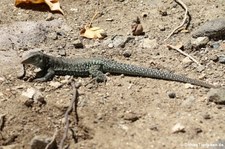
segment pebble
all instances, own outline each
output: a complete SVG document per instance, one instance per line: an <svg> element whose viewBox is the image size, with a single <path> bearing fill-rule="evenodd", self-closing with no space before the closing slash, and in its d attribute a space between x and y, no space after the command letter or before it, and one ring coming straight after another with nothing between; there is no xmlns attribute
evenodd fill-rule
<svg viewBox="0 0 225 149"><path fill-rule="evenodd" d="M45 149L45 148L51 141L53 139L45 136L35 136L31 141L30 145L31 143L31 149ZM56 143L54 144L53 144L50 146L48 146L48 149L53 149L57 148L57 146L56 141L52 141Z"/></svg>
<svg viewBox="0 0 225 149"><path fill-rule="evenodd" d="M200 64L197 68L197 72L201 72L205 70L205 66L201 65Z"/></svg>
<svg viewBox="0 0 225 149"><path fill-rule="evenodd" d="M39 91L36 91L34 95L33 94L33 98L34 102L38 103L39 102L43 104L47 103L46 102L44 99L44 98L43 94Z"/></svg>
<svg viewBox="0 0 225 149"><path fill-rule="evenodd" d="M196 30L192 33L192 37L194 37L194 38L206 36L210 38L219 37L225 34L225 18L219 18L212 20L208 21L202 25Z"/></svg>
<svg viewBox="0 0 225 149"><path fill-rule="evenodd" d="M149 49L147 48L152 49L156 49L158 46L157 40L155 39L144 38L141 42L140 45L141 48L144 48Z"/></svg>
<svg viewBox="0 0 225 149"><path fill-rule="evenodd" d="M17 72L17 77L18 79L22 79L25 75L26 74L24 65L19 65L19 68ZM0 81L1 83L1 78Z"/></svg>
<svg viewBox="0 0 225 149"><path fill-rule="evenodd" d="M127 43L131 40L135 38L134 37L126 36L118 36L120 35L116 36L113 38L113 43L114 47L118 48L119 47L124 48L126 43Z"/></svg>
<svg viewBox="0 0 225 149"><path fill-rule="evenodd" d="M196 98L194 96L190 96L188 97L187 98L187 99L183 101L181 105L182 107L191 108L194 103L195 105Z"/></svg>
<svg viewBox="0 0 225 149"><path fill-rule="evenodd" d="M109 43L108 46L109 48L113 48L114 47L113 43Z"/></svg>
<svg viewBox="0 0 225 149"><path fill-rule="evenodd" d="M225 104L225 89L219 88L214 88L210 89L210 90L207 94L207 99L209 102L213 102L217 104Z"/></svg>
<svg viewBox="0 0 225 149"><path fill-rule="evenodd" d="M0 82L4 82L6 80L5 77L0 77Z"/></svg>
<svg viewBox="0 0 225 149"><path fill-rule="evenodd" d="M62 83L56 81L52 81L48 84L51 86L55 88L60 88L62 85Z"/></svg>
<svg viewBox="0 0 225 149"><path fill-rule="evenodd" d="M24 102L25 105L29 107L35 102L37 103L39 102L43 104L47 102L44 100L44 96L43 95L38 89L32 88L28 88L27 90L22 92L22 96L24 96L28 98L30 98Z"/></svg>
<svg viewBox="0 0 225 149"><path fill-rule="evenodd" d="M219 57L216 55L211 55L210 54L209 59L215 62L219 61Z"/></svg>
<svg viewBox="0 0 225 149"><path fill-rule="evenodd" d="M220 43L218 42L214 42L210 44L210 48L211 47L214 49L218 49L220 47Z"/></svg>
<svg viewBox="0 0 225 149"><path fill-rule="evenodd" d="M74 41L73 42L74 47L78 49L79 48L83 48L84 46L81 40L79 39L77 39Z"/></svg>
<svg viewBox="0 0 225 149"><path fill-rule="evenodd" d="M190 65L193 61L188 57L185 57L182 61L182 63L186 65Z"/></svg>
<svg viewBox="0 0 225 149"><path fill-rule="evenodd" d="M32 99L34 95L36 92L37 91L33 88L28 88L27 90L22 92L22 96L28 97L28 98Z"/></svg>
<svg viewBox="0 0 225 149"><path fill-rule="evenodd" d="M54 20L53 14L52 13L48 13L48 15L45 20L48 21L50 21Z"/></svg>
<svg viewBox="0 0 225 149"><path fill-rule="evenodd" d="M131 122L134 122L140 119L141 116L138 114L131 112L127 113L126 112L123 116L123 119Z"/></svg>
<svg viewBox="0 0 225 149"><path fill-rule="evenodd" d="M191 43L192 47L197 48L205 47L208 42L209 42L209 38L207 37L200 37L196 38L191 38Z"/></svg>
<svg viewBox="0 0 225 149"><path fill-rule="evenodd" d="M130 50L127 50L123 51L123 56L126 57L130 57L131 55L131 51Z"/></svg>
<svg viewBox="0 0 225 149"><path fill-rule="evenodd" d="M175 124L172 128L172 133L177 133L181 132L184 133L185 131L185 126L180 123Z"/></svg>
<svg viewBox="0 0 225 149"><path fill-rule="evenodd" d="M158 27L160 31L165 31L166 28L164 27L166 26L160 25Z"/></svg>
<svg viewBox="0 0 225 149"><path fill-rule="evenodd" d="M225 56L223 55L219 56L218 57L218 62L224 64L225 64Z"/></svg>
<svg viewBox="0 0 225 149"><path fill-rule="evenodd" d="M211 119L211 116L207 113L203 115L203 118L206 119Z"/></svg>
<svg viewBox="0 0 225 149"><path fill-rule="evenodd" d="M111 18L107 18L106 21L110 21L111 22L115 20Z"/></svg>

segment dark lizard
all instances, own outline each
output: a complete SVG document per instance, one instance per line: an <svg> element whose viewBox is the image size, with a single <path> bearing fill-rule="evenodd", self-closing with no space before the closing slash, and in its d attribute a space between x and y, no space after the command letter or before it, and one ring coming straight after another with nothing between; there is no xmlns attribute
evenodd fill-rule
<svg viewBox="0 0 225 149"><path fill-rule="evenodd" d="M45 54L41 52L31 52L22 59L22 64L31 64L35 66L40 68L44 74L42 77L34 79L41 82L51 79L55 75L70 75L83 77L81 76L90 76L95 77L97 81L105 81L106 77L104 73L121 74L133 76L137 76L144 77L160 79L187 83L208 88L216 88L212 85L199 80L193 79L180 75L175 74L165 71L156 69L146 68L138 66L123 63L119 63L115 61L107 59L99 58L83 58L71 59L59 57L55 57Z"/></svg>

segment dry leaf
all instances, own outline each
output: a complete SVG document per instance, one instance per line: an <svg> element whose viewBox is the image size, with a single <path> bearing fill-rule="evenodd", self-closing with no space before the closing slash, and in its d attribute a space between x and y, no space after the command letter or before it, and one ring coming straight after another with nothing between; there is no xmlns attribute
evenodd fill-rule
<svg viewBox="0 0 225 149"><path fill-rule="evenodd" d="M89 27L85 26L85 27L81 29L80 34L80 36L93 39L98 39L96 38L101 39L107 36L106 35L106 34L104 30L99 27Z"/></svg>
<svg viewBox="0 0 225 149"><path fill-rule="evenodd" d="M29 4L30 3L35 4L46 3L52 11L60 11L63 15L64 13L63 11L60 7L59 0L16 0L15 3L16 6L20 4L25 3Z"/></svg>

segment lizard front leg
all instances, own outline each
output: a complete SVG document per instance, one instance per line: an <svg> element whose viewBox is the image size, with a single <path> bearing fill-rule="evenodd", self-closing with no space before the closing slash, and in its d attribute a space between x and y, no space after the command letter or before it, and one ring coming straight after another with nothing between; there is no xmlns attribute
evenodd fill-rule
<svg viewBox="0 0 225 149"><path fill-rule="evenodd" d="M101 65L94 65L89 68L89 72L93 78L94 77L95 77L97 82L105 82L107 79L105 75L101 70L100 72Z"/></svg>
<svg viewBox="0 0 225 149"><path fill-rule="evenodd" d="M33 81L42 82L48 81L49 79L53 78L54 74L55 76L55 71L51 68L50 67L47 71L47 73L42 77L34 79Z"/></svg>

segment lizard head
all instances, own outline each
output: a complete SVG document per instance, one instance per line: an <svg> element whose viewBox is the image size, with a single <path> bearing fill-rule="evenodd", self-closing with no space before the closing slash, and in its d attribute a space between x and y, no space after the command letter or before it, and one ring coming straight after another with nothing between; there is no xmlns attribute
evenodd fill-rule
<svg viewBox="0 0 225 149"><path fill-rule="evenodd" d="M21 62L23 64L31 64L35 66L40 68L44 67L45 59L45 54L42 53L38 51L39 52L30 52L24 55Z"/></svg>

